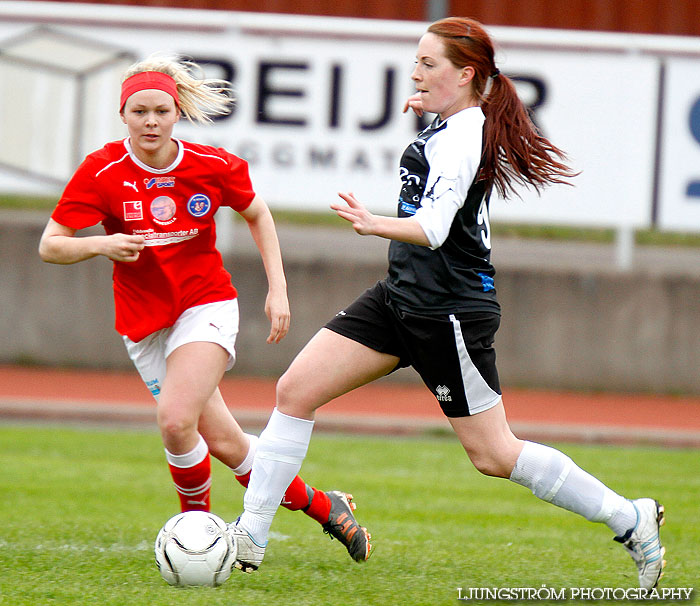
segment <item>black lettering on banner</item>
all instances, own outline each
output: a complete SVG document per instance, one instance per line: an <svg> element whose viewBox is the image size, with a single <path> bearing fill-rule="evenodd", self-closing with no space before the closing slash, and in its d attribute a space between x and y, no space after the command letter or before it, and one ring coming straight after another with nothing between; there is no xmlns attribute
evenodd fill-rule
<svg viewBox="0 0 700 606"><path fill-rule="evenodd" d="M312 168L316 168L320 167L324 168L328 167L332 168L336 168L336 153L334 149L320 149L313 146L310 150L309 155L310 164Z"/></svg>
<svg viewBox="0 0 700 606"><path fill-rule="evenodd" d="M508 76L516 85L520 84L519 89L519 95L529 114L534 124L540 129L537 118L537 110L544 105L548 95L546 82L542 79L535 76L519 75L509 75ZM419 132L425 129L433 118L433 114L425 114L421 117L415 115L415 129ZM526 91L521 90L525 87Z"/></svg>
<svg viewBox="0 0 700 606"><path fill-rule="evenodd" d="M280 144L273 147L272 154L273 162L275 166L286 167L292 167L294 163L294 150L290 145Z"/></svg>
<svg viewBox="0 0 700 606"><path fill-rule="evenodd" d="M394 101L394 94L396 71L394 68L389 67L385 69L384 80L384 95L382 112L378 118L372 122L364 121L360 123L361 130L377 130L386 126L390 121L392 112L392 108Z"/></svg>
<svg viewBox="0 0 700 606"><path fill-rule="evenodd" d="M242 139L232 149L233 153L247 161L252 166L261 166L271 169L291 169L300 168L315 171L334 171L339 169L373 174L382 173L395 175L400 150L387 148L368 149L358 148L351 149L335 147L331 145L310 144L309 146L298 146L292 142L280 142L267 146L253 139ZM213 140L208 143L220 148L225 145L224 141Z"/></svg>
<svg viewBox="0 0 700 606"><path fill-rule="evenodd" d="M517 85L519 83L530 88L532 93L531 97L524 97L520 95L522 101L528 110L531 119L540 132L541 129L537 119L537 111L545 102L547 98L547 89L545 81L540 78L534 76L516 75L507 76Z"/></svg>
<svg viewBox="0 0 700 606"><path fill-rule="evenodd" d="M251 165L259 164L261 160L259 148L257 143L253 141L244 141L238 144L235 154L245 160Z"/></svg>
<svg viewBox="0 0 700 606"><path fill-rule="evenodd" d="M301 98L305 96L305 92L301 89L287 88L275 88L271 81L273 73L278 70L306 71L309 67L307 63L264 62L259 63L258 74L257 108L256 121L263 124L276 124L290 126L304 126L308 123L304 117L290 116L274 116L268 104L275 97L292 97Z"/></svg>
<svg viewBox="0 0 700 606"><path fill-rule="evenodd" d="M692 135L696 142L700 144L700 97L698 97L692 105L689 116L689 127ZM686 189L686 196L700 199L700 179L696 179L689 182Z"/></svg>
<svg viewBox="0 0 700 606"><path fill-rule="evenodd" d="M354 170L370 170L370 162L366 152L363 150L357 150L354 156L351 161L351 168Z"/></svg>
<svg viewBox="0 0 700 606"><path fill-rule="evenodd" d="M385 149L381 152L384 159L384 170L387 172L393 173L396 169L399 163L399 158L395 150Z"/></svg>
<svg viewBox="0 0 700 606"><path fill-rule="evenodd" d="M337 64L332 65L331 78L330 102L329 115L329 122L328 124L330 128L337 128L339 125L340 104L342 89L341 91L342 81L342 67Z"/></svg>
<svg viewBox="0 0 700 606"><path fill-rule="evenodd" d="M206 78L212 78L221 79L233 84L236 77L236 68L234 64L228 60L209 57L204 57L194 56L191 60L203 68ZM233 116L236 110L235 104L231 104L228 111L224 114L210 116L213 121L222 121L228 119ZM231 90L228 96L232 96ZM212 73L215 71L219 73Z"/></svg>

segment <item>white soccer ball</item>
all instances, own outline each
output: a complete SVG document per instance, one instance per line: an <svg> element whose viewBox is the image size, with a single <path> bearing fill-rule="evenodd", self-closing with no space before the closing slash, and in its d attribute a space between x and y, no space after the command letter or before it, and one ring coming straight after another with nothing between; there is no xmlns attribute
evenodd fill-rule
<svg viewBox="0 0 700 606"><path fill-rule="evenodd" d="M155 543L155 560L161 575L171 586L218 586L225 582L230 576L237 552L235 540L228 530L227 524L220 518L212 513L200 511L191 511L178 514L168 520L158 534Z"/></svg>

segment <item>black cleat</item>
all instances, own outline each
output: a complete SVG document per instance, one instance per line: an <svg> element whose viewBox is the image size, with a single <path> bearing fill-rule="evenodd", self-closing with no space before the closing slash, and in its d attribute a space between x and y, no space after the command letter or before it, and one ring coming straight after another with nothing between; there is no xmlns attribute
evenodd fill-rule
<svg viewBox="0 0 700 606"><path fill-rule="evenodd" d="M371 549L370 541L371 537L366 528L359 526L354 516L353 511L356 507L352 500L352 495L339 491L328 491L327 494L331 502L329 521L323 525L324 532L337 539L346 547L350 556L357 562L364 562L369 558Z"/></svg>

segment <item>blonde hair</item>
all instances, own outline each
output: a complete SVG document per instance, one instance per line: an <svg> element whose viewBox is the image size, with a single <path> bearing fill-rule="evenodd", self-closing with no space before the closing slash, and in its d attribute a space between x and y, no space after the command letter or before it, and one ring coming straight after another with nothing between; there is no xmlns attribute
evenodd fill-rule
<svg viewBox="0 0 700 606"><path fill-rule="evenodd" d="M202 69L197 63L173 56L155 53L144 60L130 66L123 75L122 82L128 78L142 72L154 71L166 74L173 78L176 83L180 109L185 118L191 122L208 123L212 122L211 116L228 114L231 106L234 101L231 85L225 80L204 78Z"/></svg>

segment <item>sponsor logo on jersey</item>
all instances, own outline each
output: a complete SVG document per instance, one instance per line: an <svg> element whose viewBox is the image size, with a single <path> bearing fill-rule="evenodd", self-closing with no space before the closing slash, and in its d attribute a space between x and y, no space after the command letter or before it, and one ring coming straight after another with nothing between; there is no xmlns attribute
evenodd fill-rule
<svg viewBox="0 0 700 606"><path fill-rule="evenodd" d="M482 283L483 292L487 292L495 290L494 282L494 278L484 273L478 273Z"/></svg>
<svg viewBox="0 0 700 606"><path fill-rule="evenodd" d="M195 217L200 217L206 215L211 208L211 202L208 196L200 193L194 195L188 200L187 207L190 214Z"/></svg>
<svg viewBox="0 0 700 606"><path fill-rule="evenodd" d="M442 385L438 385L436 389L436 397L438 401L446 402L450 402L453 400L449 394L451 390L446 386Z"/></svg>
<svg viewBox="0 0 700 606"><path fill-rule="evenodd" d="M128 221L143 220L143 214L142 201L123 201L124 221Z"/></svg>
<svg viewBox="0 0 700 606"><path fill-rule="evenodd" d="M136 181L132 182L126 181L127 180L123 181L123 186L132 188L136 191L138 192L138 188L136 184Z"/></svg>
<svg viewBox="0 0 700 606"><path fill-rule="evenodd" d="M401 211L410 216L415 215L417 209L415 205L409 202L407 202L402 199L400 201L399 207Z"/></svg>
<svg viewBox="0 0 700 606"><path fill-rule="evenodd" d="M157 396L159 395L161 390L160 387L160 383L158 378L147 381L146 380L146 385L147 387L151 392L153 396Z"/></svg>
<svg viewBox="0 0 700 606"><path fill-rule="evenodd" d="M144 183L147 189L151 189L152 187L161 188L170 188L175 186L175 177L152 177L154 178L144 179Z"/></svg>
<svg viewBox="0 0 700 606"><path fill-rule="evenodd" d="M175 216L176 210L176 206L174 200L167 196L158 196L151 202L150 209L151 214L155 222L161 225L167 225L172 223L176 220Z"/></svg>
<svg viewBox="0 0 700 606"><path fill-rule="evenodd" d="M199 229L195 228L164 232L157 232L152 228L147 229L133 229L133 235L143 235L145 242L145 246L151 247L156 246L162 246L180 243L199 236Z"/></svg>

